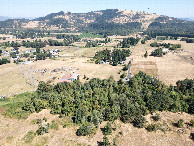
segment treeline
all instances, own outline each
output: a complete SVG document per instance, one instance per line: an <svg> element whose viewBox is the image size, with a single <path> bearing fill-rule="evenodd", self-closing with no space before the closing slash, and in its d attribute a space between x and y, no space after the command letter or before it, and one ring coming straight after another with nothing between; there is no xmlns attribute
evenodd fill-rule
<svg viewBox="0 0 194 146"><path fill-rule="evenodd" d="M3 34L9 34L14 36L19 39L24 39L29 38L33 39L38 38L42 38L48 36L50 33L51 32L47 30L33 29L27 29L15 28L11 28L9 29L0 29L0 33Z"/></svg>
<svg viewBox="0 0 194 146"><path fill-rule="evenodd" d="M6 59L7 58L3 58L1 59L0 60L0 65L1 65L5 64L10 63L10 60Z"/></svg>
<svg viewBox="0 0 194 146"><path fill-rule="evenodd" d="M194 43L194 39L191 39L189 38L185 40L187 41L185 42L190 43Z"/></svg>
<svg viewBox="0 0 194 146"><path fill-rule="evenodd" d="M78 35L71 35L63 34L60 34L56 35L57 40L58 39L62 39L70 41L75 42L79 41L80 39Z"/></svg>
<svg viewBox="0 0 194 146"><path fill-rule="evenodd" d="M97 52L96 53L94 57L93 58L95 59L95 63L98 64L100 64L102 60L104 62L110 62L108 63L114 66L118 66L117 65L122 63L122 62L126 60L126 57L130 56L131 53L129 49L128 50L122 49L123 50L115 49L111 52L111 51L106 49L106 50L101 51Z"/></svg>
<svg viewBox="0 0 194 146"><path fill-rule="evenodd" d="M23 39L22 43L14 42L15 41L9 42L10 41L2 43L2 46L9 47L19 47L23 46L27 48L42 48L46 46L48 44L50 46L68 46L74 42L73 40L65 40L62 42L60 42L56 40L48 39L48 41L45 40L44 42L40 40L36 40L32 42L28 41L29 40L25 41Z"/></svg>
<svg viewBox="0 0 194 146"><path fill-rule="evenodd" d="M126 84L122 83L118 83L111 78L102 80L96 78L92 79L88 82L83 84L78 80L71 83L63 82L53 86L48 83L42 82L39 83L38 88L32 97L28 98L23 105L22 109L31 113L35 112L39 112L43 109L50 108L52 114L59 114L60 117L67 116L72 118L73 123L81 125L79 130L78 128L77 134L82 135L86 135L91 134L91 130L95 130L102 121L112 121L119 119L125 123L131 123L137 127L142 128L146 122L145 115L158 111L185 112L190 114L194 114L194 101L193 97L194 89L194 80L186 79L182 81L178 81L175 86L168 87L158 80L142 72L140 72L131 78L129 80Z"/></svg>
<svg viewBox="0 0 194 146"><path fill-rule="evenodd" d="M11 41L13 42L7 41L9 42L4 42L0 45L2 46L9 47L21 47L21 44L17 42Z"/></svg>
<svg viewBox="0 0 194 146"><path fill-rule="evenodd" d="M165 43L161 43L153 42L155 43L151 43L150 46L153 47L162 47L169 48L171 50L176 50L177 48L181 48L181 44L175 44Z"/></svg>
<svg viewBox="0 0 194 146"><path fill-rule="evenodd" d="M29 47L34 48L42 48L46 46L46 43L41 41L42 40L36 40L32 42L28 41L29 40L25 41L23 39L22 44L22 46L25 46L27 48L31 48Z"/></svg>
<svg viewBox="0 0 194 146"><path fill-rule="evenodd" d="M56 40L48 39L48 42L49 46L64 46L65 45L64 42L60 42Z"/></svg>
<svg viewBox="0 0 194 146"><path fill-rule="evenodd" d="M88 27L84 27L80 28L79 32L89 32L97 34L106 35L110 36L111 35L121 35L123 36L128 35L132 33L140 31L141 29L142 24L137 22L126 23L122 24L116 23L100 22L96 22L98 23L92 23L88 24Z"/></svg>
<svg viewBox="0 0 194 146"><path fill-rule="evenodd" d="M48 45L51 46L68 46L72 44L74 42L76 41L74 40L68 39L64 39L63 42L60 42L56 40L48 39Z"/></svg>
<svg viewBox="0 0 194 146"><path fill-rule="evenodd" d="M15 36L17 37L15 38L21 39L32 38L30 39L41 38L46 37L49 32L49 31L44 30L30 29L23 29L25 30L20 30L12 31L12 33L11 34Z"/></svg>
<svg viewBox="0 0 194 146"><path fill-rule="evenodd" d="M128 38L124 38L122 42L119 44L123 47L121 48L130 48L130 46L134 46L139 42L140 38L135 38L132 37Z"/></svg>
<svg viewBox="0 0 194 146"><path fill-rule="evenodd" d="M15 41L10 42L10 41L2 43L2 46L9 47L14 47L15 48L23 46L27 48L31 48L29 47L34 48L42 48L46 46L46 43L41 41L42 40L36 40L32 42L28 41L29 40L25 41L23 39L22 43L14 42Z"/></svg>
<svg viewBox="0 0 194 146"><path fill-rule="evenodd" d="M182 22L176 23L164 23L154 22L150 24L148 28L144 33L145 34L146 34L154 38L157 36L164 36L181 37L188 37L193 38L194 36L194 22L190 22L180 23Z"/></svg>

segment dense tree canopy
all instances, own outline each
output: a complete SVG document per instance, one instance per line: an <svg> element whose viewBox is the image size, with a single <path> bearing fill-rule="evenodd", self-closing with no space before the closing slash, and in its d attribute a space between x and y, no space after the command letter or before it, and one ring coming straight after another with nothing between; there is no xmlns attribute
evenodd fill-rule
<svg viewBox="0 0 194 146"><path fill-rule="evenodd" d="M71 83L63 82L64 83L59 83L54 86L44 82L40 82L37 90L32 97L25 101L22 109L32 112L39 112L43 109L50 108L52 114L58 114L72 117L74 123L79 124L83 124L77 132L78 135L88 135L93 131L89 131L94 128L104 120L107 121L113 121L119 118L124 122L128 122L132 123L137 127L144 127L145 120L144 115L157 111L166 111L176 112L180 111L183 112L187 112L193 114L193 105L194 101L193 96L194 92L194 80L187 79L183 81L178 81L176 87L170 86L171 87L166 86L162 83L156 79L142 72L140 72L130 79L126 84L120 83L115 82L112 78L101 80L96 78L92 79L88 82L83 84L78 80Z"/></svg>

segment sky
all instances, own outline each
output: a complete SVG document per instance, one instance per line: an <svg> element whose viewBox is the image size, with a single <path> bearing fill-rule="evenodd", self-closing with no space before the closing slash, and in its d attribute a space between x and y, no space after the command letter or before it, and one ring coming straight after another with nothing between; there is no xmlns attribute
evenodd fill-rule
<svg viewBox="0 0 194 146"><path fill-rule="evenodd" d="M136 11L142 11L164 15L179 18L190 18L194 19L194 0L0 0L0 16L16 17L23 18L34 18L38 17L45 16L51 13L56 13L60 11L63 11L67 12L68 11L74 13L80 13L100 10L111 9L131 10Z"/></svg>

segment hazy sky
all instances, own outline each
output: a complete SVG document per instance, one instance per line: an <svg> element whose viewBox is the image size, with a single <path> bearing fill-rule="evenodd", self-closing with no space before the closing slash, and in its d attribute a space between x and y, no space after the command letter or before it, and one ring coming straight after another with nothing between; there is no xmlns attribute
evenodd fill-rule
<svg viewBox="0 0 194 146"><path fill-rule="evenodd" d="M194 0L0 0L0 16L19 17L37 17L44 16L51 13L55 13L60 11L81 12L87 12L99 10L110 9L121 9L123 10L128 9L126 10L142 11L175 17L185 17L194 18Z"/></svg>

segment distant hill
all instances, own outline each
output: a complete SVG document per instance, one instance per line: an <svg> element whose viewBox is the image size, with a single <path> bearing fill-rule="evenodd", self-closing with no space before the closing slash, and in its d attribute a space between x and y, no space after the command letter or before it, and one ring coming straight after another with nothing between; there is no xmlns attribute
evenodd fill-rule
<svg viewBox="0 0 194 146"><path fill-rule="evenodd" d="M1 16L0 16L0 21L4 21L12 18L9 17Z"/></svg>
<svg viewBox="0 0 194 146"><path fill-rule="evenodd" d="M189 21L194 21L194 19L192 18L179 18L177 19Z"/></svg>
<svg viewBox="0 0 194 146"><path fill-rule="evenodd" d="M187 32L193 32L189 30L186 30L188 24L190 29L190 25L193 29L193 22L192 24L189 22L175 18L164 16L159 15L146 12L142 12L127 10L112 9L103 10L85 13L79 13L63 12L63 11L56 13L52 13L44 17L40 17L32 20L26 19L21 19L7 20L0 23L0 28L34 28L50 30L59 30L69 32L90 32L94 33L112 35L114 34L125 35L139 31L145 31L147 35L151 31L156 34L160 33L155 33L157 28L157 31L160 31L172 24L176 24L176 28L171 29L173 30L176 29L176 32L182 31L182 27L185 27L183 32L177 34L187 35L186 31ZM177 24L179 29L181 26L181 30L177 30ZM155 27L157 23L159 27Z"/></svg>

